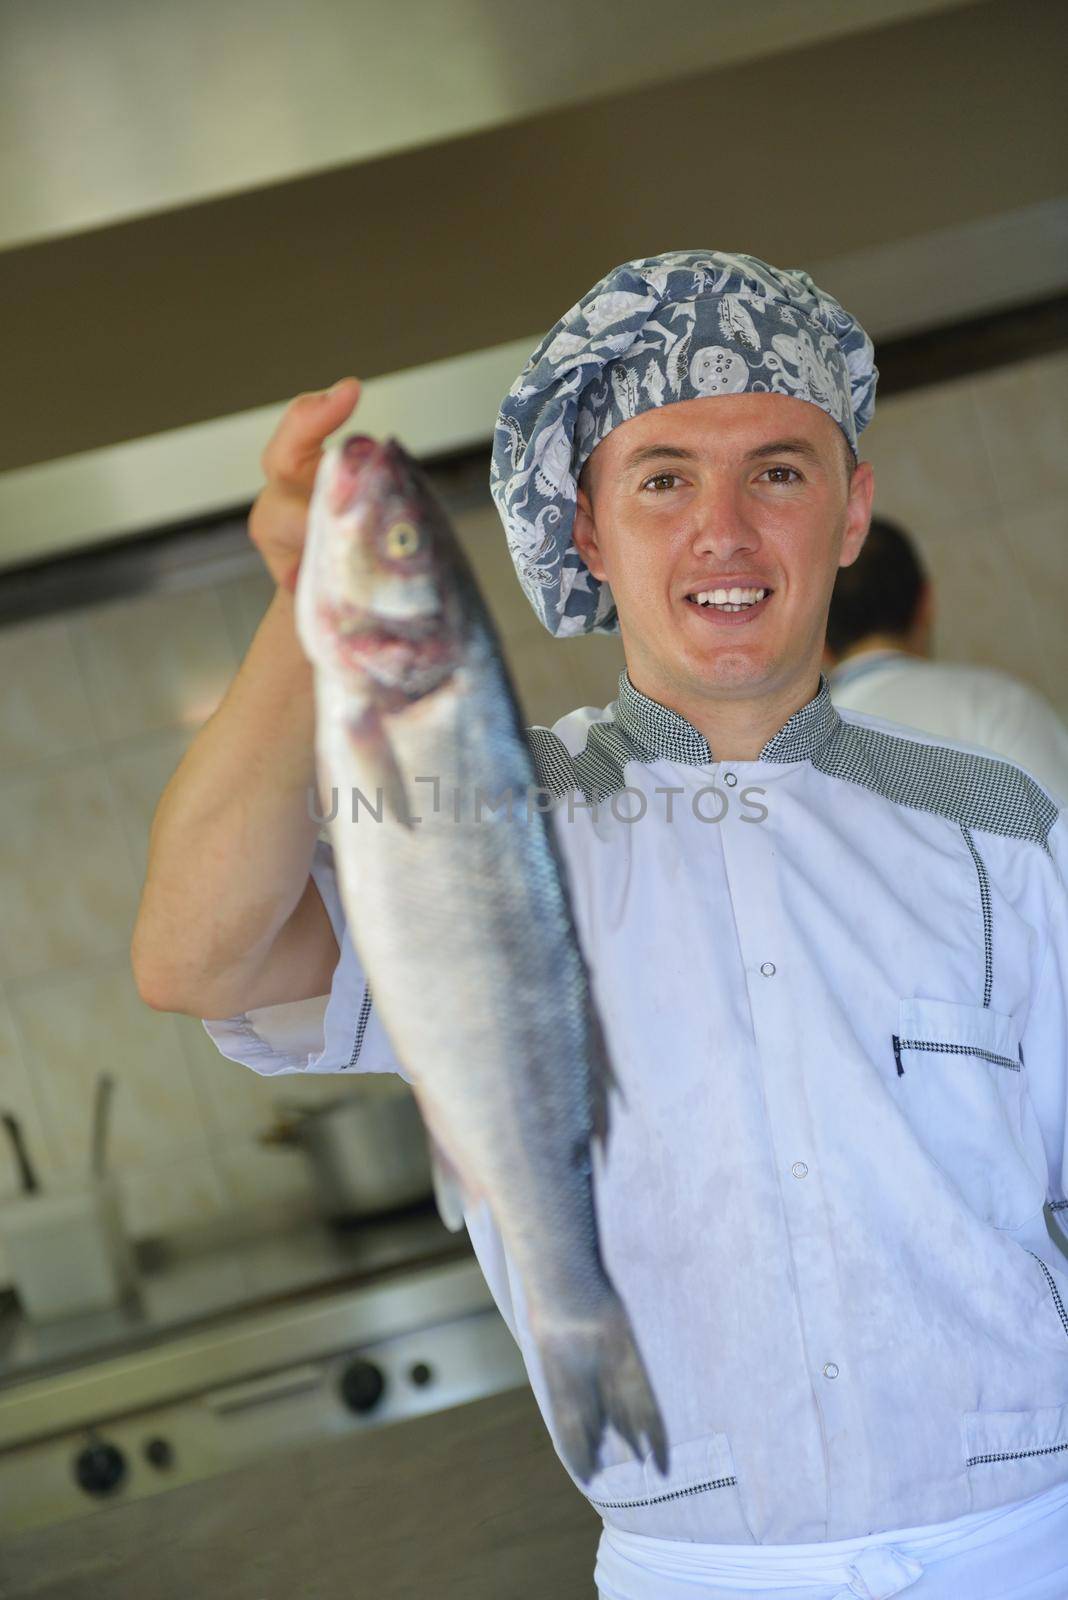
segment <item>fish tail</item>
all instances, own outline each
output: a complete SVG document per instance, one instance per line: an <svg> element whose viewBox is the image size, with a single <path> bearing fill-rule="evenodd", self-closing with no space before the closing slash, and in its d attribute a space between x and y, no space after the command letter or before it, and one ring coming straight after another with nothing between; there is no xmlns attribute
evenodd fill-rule
<svg viewBox="0 0 1068 1600"><path fill-rule="evenodd" d="M550 1322L536 1336L561 1454L568 1468L585 1484L598 1469L603 1429L610 1422L640 1460L649 1448L662 1475L668 1471L668 1449L663 1421L622 1300L613 1293L596 1319L582 1322Z"/></svg>

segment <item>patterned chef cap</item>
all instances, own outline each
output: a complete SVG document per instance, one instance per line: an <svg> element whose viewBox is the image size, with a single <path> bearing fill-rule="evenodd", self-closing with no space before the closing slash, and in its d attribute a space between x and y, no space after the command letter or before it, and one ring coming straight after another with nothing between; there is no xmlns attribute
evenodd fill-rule
<svg viewBox="0 0 1068 1600"><path fill-rule="evenodd" d="M767 391L807 401L823 409L840 426L856 457L858 435L872 418L877 377L872 341L857 321L803 271L778 269L753 257L709 251L680 251L623 263L598 282L541 340L501 405L493 442L490 484L522 586L544 626L556 636L618 631L616 611L609 587L592 576L571 540L578 475L590 454L615 426L649 409L704 396Z"/></svg>

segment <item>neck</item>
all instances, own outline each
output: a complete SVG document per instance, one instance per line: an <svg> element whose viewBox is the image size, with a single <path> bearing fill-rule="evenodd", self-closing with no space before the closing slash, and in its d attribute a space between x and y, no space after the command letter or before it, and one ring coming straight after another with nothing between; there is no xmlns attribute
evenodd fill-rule
<svg viewBox="0 0 1068 1600"><path fill-rule="evenodd" d="M748 698L715 698L699 694L690 694L645 684L628 666L628 675L634 688L684 717L705 738L716 761L755 761L768 742L783 726L792 714L813 699L819 690L819 668L816 664L801 678L782 688Z"/></svg>

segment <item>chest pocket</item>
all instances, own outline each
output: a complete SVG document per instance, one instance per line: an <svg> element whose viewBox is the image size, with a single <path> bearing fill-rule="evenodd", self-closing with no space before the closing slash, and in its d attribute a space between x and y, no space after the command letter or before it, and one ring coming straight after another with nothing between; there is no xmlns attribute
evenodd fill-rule
<svg viewBox="0 0 1068 1600"><path fill-rule="evenodd" d="M929 1156L957 1186L972 1211L997 1228L1015 1229L1042 1209L1048 1186L1042 1133L1028 1092L1017 1027L1012 1017L983 1007L919 998L900 1000L898 1033L893 1036L899 1104Z"/></svg>

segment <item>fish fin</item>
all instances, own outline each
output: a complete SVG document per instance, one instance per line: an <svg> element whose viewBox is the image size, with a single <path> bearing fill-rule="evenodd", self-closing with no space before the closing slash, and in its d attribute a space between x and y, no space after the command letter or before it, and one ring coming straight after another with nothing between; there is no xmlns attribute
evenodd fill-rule
<svg viewBox="0 0 1068 1600"><path fill-rule="evenodd" d="M592 1321L532 1327L549 1393L551 1413L563 1462L580 1481L587 1484L599 1468L603 1431L610 1423L640 1461L645 1458L646 1444L662 1476L668 1474L669 1449L663 1420L622 1301L613 1290L601 1314Z"/></svg>
<svg viewBox="0 0 1068 1600"><path fill-rule="evenodd" d="M381 715L374 705L365 705L357 715L347 722L347 734L350 742L358 748L360 758L370 770L374 783L380 791L389 814L409 831L415 826L403 777L384 729Z"/></svg>
<svg viewBox="0 0 1068 1600"><path fill-rule="evenodd" d="M435 1198L440 1219L450 1232L461 1232L465 1226L463 1189L455 1168L428 1129L427 1134Z"/></svg>
<svg viewBox="0 0 1068 1600"><path fill-rule="evenodd" d="M590 1100L592 1135L600 1144L603 1153L606 1149L610 1124L608 1097L613 1090L617 1094L624 1107L626 1102L620 1081L612 1065L601 1020L595 1004L590 1004Z"/></svg>

